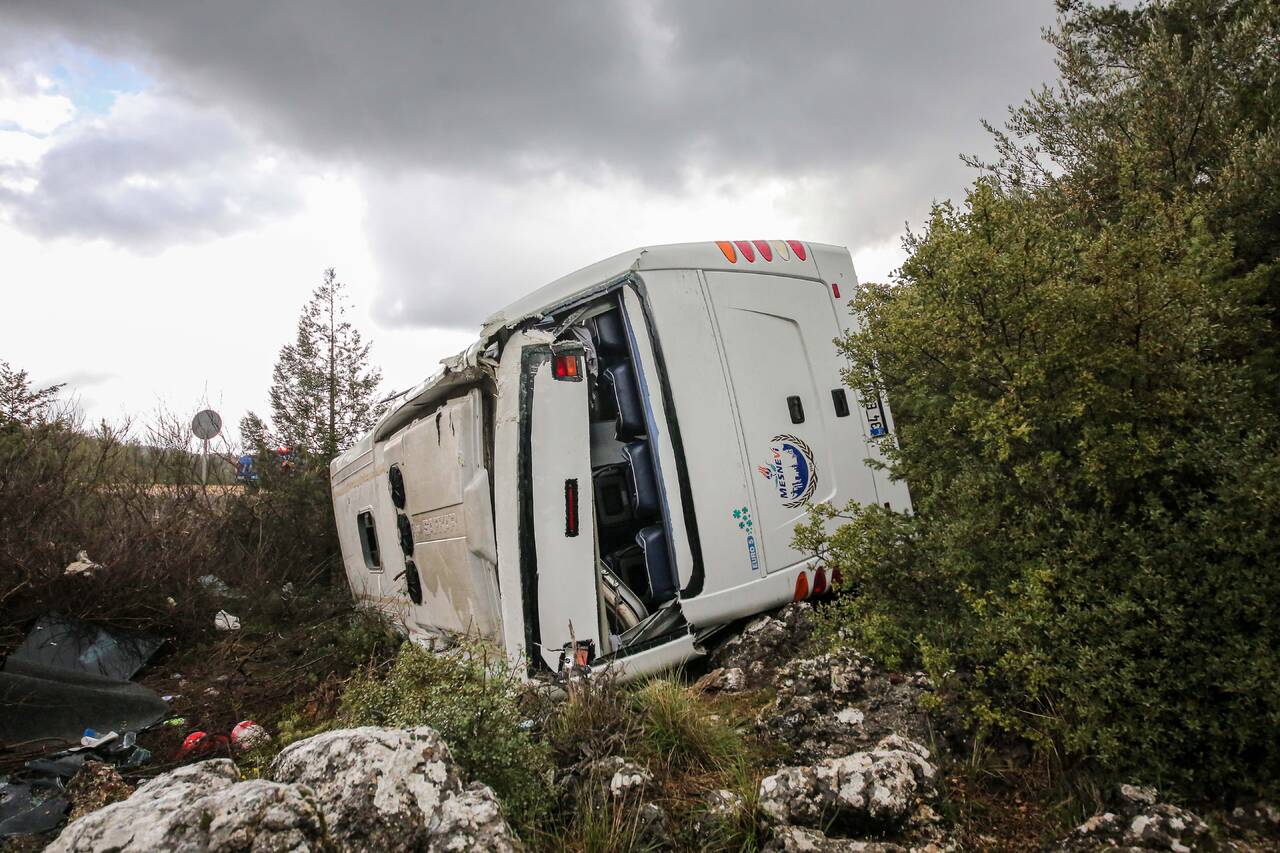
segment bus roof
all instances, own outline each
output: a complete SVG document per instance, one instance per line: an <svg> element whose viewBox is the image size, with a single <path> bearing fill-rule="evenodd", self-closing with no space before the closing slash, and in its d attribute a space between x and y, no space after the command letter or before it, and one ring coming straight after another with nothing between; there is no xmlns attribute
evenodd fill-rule
<svg viewBox="0 0 1280 853"><path fill-rule="evenodd" d="M483 325L480 338L485 341L501 328L514 325L549 308L607 287L636 271L666 269L700 269L749 270L756 272L819 277L811 248L838 248L792 240L744 240L671 244L637 248L598 262L554 281L532 292L490 316Z"/></svg>

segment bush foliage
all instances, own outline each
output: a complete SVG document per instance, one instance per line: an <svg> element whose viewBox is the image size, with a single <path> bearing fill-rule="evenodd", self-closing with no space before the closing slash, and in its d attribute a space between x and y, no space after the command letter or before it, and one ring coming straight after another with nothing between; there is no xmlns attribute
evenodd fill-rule
<svg viewBox="0 0 1280 853"><path fill-rule="evenodd" d="M504 656L481 644L468 642L446 652L432 652L406 642L388 673L375 668L349 685L342 701L341 719L344 724L401 727L431 726L443 736L457 762L475 778L489 785L497 793L515 826L534 826L550 804L547 776L552 767L549 748L533 738L521 706L523 682Z"/></svg>
<svg viewBox="0 0 1280 853"><path fill-rule="evenodd" d="M900 435L888 452L893 473L911 486L915 515L899 515L874 507L820 508L797 542L839 567L846 582L840 612L854 641L888 660L920 659L949 679L975 728L1026 737L1049 753L1092 768L1200 791L1274 789L1280 775L1280 615L1280 406L1274 325L1280 248L1279 132L1280 6L1265 0L1176 0L1127 10L1066 1L1054 34L1063 80L1016 110L997 138L1002 156L978 178L962 205L937 204L923 231L907 237L908 256L896 285L864 286L855 303L861 327L841 341L852 388L880 381L890 390ZM834 517L846 522L832 535L822 523Z"/></svg>

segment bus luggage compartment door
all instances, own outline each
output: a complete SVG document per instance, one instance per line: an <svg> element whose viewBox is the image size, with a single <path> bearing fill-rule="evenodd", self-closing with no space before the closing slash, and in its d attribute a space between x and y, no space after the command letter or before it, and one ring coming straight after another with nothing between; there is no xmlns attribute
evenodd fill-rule
<svg viewBox="0 0 1280 853"><path fill-rule="evenodd" d="M550 669L558 670L572 641L595 652L600 649L600 636L590 449L587 368L580 345L529 346L524 352L528 427L526 502L525 521L531 528L534 571L525 573L527 584L532 573L534 606L526 602L526 613L536 614L536 650Z"/></svg>

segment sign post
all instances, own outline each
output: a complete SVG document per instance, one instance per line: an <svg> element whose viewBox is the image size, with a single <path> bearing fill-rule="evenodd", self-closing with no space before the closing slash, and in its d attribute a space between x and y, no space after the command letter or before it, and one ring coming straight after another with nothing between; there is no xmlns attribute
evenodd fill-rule
<svg viewBox="0 0 1280 853"><path fill-rule="evenodd" d="M207 486L207 470L208 442L220 433L222 421L218 413L210 409L206 409L199 412L194 416L191 426L194 435L202 440L203 446L201 472L201 480L202 486Z"/></svg>

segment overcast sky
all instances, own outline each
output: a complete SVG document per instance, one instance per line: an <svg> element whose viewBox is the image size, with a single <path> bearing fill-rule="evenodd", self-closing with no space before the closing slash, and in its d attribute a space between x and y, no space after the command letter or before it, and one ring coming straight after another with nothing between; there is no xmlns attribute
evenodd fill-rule
<svg viewBox="0 0 1280 853"><path fill-rule="evenodd" d="M247 408L263 409L273 361L325 266L347 281L390 392L435 371L438 359L464 348L485 316L526 291L608 255L644 244L739 238L796 238L848 245L863 279L884 278L898 264L904 222L920 223L933 199L958 198L972 176L957 155L991 150L979 119L995 119L1055 72L1039 31L1054 20L1051 0L764 3L724 2L346 2L304 0L185 2L3 0L0 20L0 357L45 382L65 381L92 418L148 414L160 405L186 413L210 403L233 425Z"/></svg>

